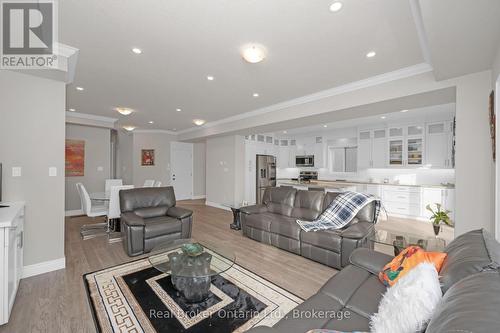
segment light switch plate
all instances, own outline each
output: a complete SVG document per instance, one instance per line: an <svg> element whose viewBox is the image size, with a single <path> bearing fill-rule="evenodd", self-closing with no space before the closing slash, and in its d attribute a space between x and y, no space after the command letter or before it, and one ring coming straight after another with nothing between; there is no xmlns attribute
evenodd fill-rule
<svg viewBox="0 0 500 333"><path fill-rule="evenodd" d="M49 167L49 176L52 177L57 177L57 168L55 167Z"/></svg>
<svg viewBox="0 0 500 333"><path fill-rule="evenodd" d="M22 173L22 168L20 167L13 167L12 170L12 177L21 177Z"/></svg>
<svg viewBox="0 0 500 333"><path fill-rule="evenodd" d="M98 166L97 169L98 172L100 172L104 171L104 168L102 166Z"/></svg>

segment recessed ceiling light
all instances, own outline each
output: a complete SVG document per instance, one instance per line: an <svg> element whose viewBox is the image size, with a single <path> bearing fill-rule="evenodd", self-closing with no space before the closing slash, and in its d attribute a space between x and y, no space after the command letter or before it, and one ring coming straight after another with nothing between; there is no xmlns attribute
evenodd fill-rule
<svg viewBox="0 0 500 333"><path fill-rule="evenodd" d="M329 126L327 125L323 125L324 128L327 128Z"/></svg>
<svg viewBox="0 0 500 333"><path fill-rule="evenodd" d="M372 58L376 56L376 52L375 51L371 51L367 53L366 56L368 58Z"/></svg>
<svg viewBox="0 0 500 333"><path fill-rule="evenodd" d="M181 112L183 110L179 108L176 109L177 112Z"/></svg>
<svg viewBox="0 0 500 333"><path fill-rule="evenodd" d="M174 128L171 130L175 131L178 129Z"/></svg>
<svg viewBox="0 0 500 333"><path fill-rule="evenodd" d="M122 107L119 107L115 108L115 110L116 111L123 115L129 115L134 112L134 110L129 108Z"/></svg>
<svg viewBox="0 0 500 333"><path fill-rule="evenodd" d="M258 63L265 59L266 55L266 51L263 46L257 45L248 45L244 47L242 51L242 55L245 60L250 63Z"/></svg>
<svg viewBox="0 0 500 333"><path fill-rule="evenodd" d="M132 52L136 54L142 54L142 50L139 48L132 48Z"/></svg>
<svg viewBox="0 0 500 333"><path fill-rule="evenodd" d="M285 130L284 129L283 134L287 134L287 131Z"/></svg>
<svg viewBox="0 0 500 333"><path fill-rule="evenodd" d="M259 93L253 93L253 97L259 97Z"/></svg>
<svg viewBox="0 0 500 333"><path fill-rule="evenodd" d="M123 126L124 129L128 131L132 131L137 127L131 126Z"/></svg>
<svg viewBox="0 0 500 333"><path fill-rule="evenodd" d="M150 121L147 123L151 124L154 124L154 121Z"/></svg>
<svg viewBox="0 0 500 333"><path fill-rule="evenodd" d="M195 119L194 118L193 123L198 126L203 126L201 125L205 124L205 120L199 119Z"/></svg>
<svg viewBox="0 0 500 333"><path fill-rule="evenodd" d="M406 110L402 110L399 112L404 113L405 113L409 111L410 110L404 109Z"/></svg>
<svg viewBox="0 0 500 333"><path fill-rule="evenodd" d="M68 110L68 111L73 112L77 111L75 110L77 109L71 108L69 109Z"/></svg>
<svg viewBox="0 0 500 333"><path fill-rule="evenodd" d="M75 88L77 89L75 90L82 91L84 90L84 88L79 86Z"/></svg>
<svg viewBox="0 0 500 333"><path fill-rule="evenodd" d="M386 119L386 116L382 116L379 118L383 119Z"/></svg>
<svg viewBox="0 0 500 333"><path fill-rule="evenodd" d="M341 2L337 1L333 3L332 3L329 8L331 12L336 12L340 11L343 6L343 4Z"/></svg>
<svg viewBox="0 0 500 333"><path fill-rule="evenodd" d="M207 80L212 81L215 79L213 76L207 76Z"/></svg>

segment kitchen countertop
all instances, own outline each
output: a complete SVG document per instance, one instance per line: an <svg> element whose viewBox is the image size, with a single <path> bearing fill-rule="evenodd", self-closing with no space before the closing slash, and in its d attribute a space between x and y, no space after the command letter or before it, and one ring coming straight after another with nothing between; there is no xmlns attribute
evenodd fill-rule
<svg viewBox="0 0 500 333"><path fill-rule="evenodd" d="M0 208L0 228L3 228L12 226L12 223L14 219L20 210L24 208L25 204L24 202L3 202L2 205L7 205L10 207Z"/></svg>
<svg viewBox="0 0 500 333"><path fill-rule="evenodd" d="M411 187L426 188L454 189L455 188L454 184L445 185L443 184L415 184L381 183L374 182L356 181L349 180L343 181L315 180L308 183L301 182L289 179L276 179L281 184L295 185L312 186L316 186L337 188L341 188L346 186L365 185L399 186Z"/></svg>

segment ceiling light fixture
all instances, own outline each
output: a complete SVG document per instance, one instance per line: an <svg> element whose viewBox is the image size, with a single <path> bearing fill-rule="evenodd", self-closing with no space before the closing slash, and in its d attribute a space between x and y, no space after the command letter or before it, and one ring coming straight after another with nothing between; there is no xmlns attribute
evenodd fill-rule
<svg viewBox="0 0 500 333"><path fill-rule="evenodd" d="M213 76L207 76L207 80L212 81L215 79Z"/></svg>
<svg viewBox="0 0 500 333"><path fill-rule="evenodd" d="M248 62L253 64L254 63L258 63L265 59L266 55L266 51L265 48L259 45L246 45L242 50L242 57Z"/></svg>
<svg viewBox="0 0 500 333"><path fill-rule="evenodd" d="M343 4L341 2L337 1L333 3L332 3L329 8L331 12L337 12L341 10L343 6Z"/></svg>
<svg viewBox="0 0 500 333"><path fill-rule="evenodd" d="M285 130L284 129L283 134L287 134L287 131Z"/></svg>
<svg viewBox="0 0 500 333"><path fill-rule="evenodd" d="M151 124L154 124L154 121L150 121L147 123Z"/></svg>
<svg viewBox="0 0 500 333"><path fill-rule="evenodd" d="M383 119L386 119L386 116L382 116L379 118Z"/></svg>
<svg viewBox="0 0 500 333"><path fill-rule="evenodd" d="M79 86L75 88L77 89L75 90L82 91L84 90L84 88Z"/></svg>
<svg viewBox="0 0 500 333"><path fill-rule="evenodd" d="M174 128L171 130L175 131L178 129Z"/></svg>
<svg viewBox="0 0 500 333"><path fill-rule="evenodd" d="M123 126L123 130L124 129L130 132L131 131L132 131L137 127L131 126Z"/></svg>
<svg viewBox="0 0 500 333"><path fill-rule="evenodd" d="M405 113L409 111L410 110L405 109L400 111L401 113Z"/></svg>
<svg viewBox="0 0 500 333"><path fill-rule="evenodd" d="M201 119L194 119L193 122L195 125L200 126L204 125L206 121Z"/></svg>
<svg viewBox="0 0 500 333"><path fill-rule="evenodd" d="M183 110L179 108L176 109L177 112L181 112Z"/></svg>
<svg viewBox="0 0 500 333"><path fill-rule="evenodd" d="M259 97L259 94L257 93L253 93L253 97Z"/></svg>
<svg viewBox="0 0 500 333"><path fill-rule="evenodd" d="M115 108L115 110L116 111L123 115L129 115L134 112L134 110L129 108L122 107L119 107Z"/></svg>
<svg viewBox="0 0 500 333"><path fill-rule="evenodd" d="M324 128L327 128L329 126L327 125L323 125Z"/></svg>
<svg viewBox="0 0 500 333"><path fill-rule="evenodd" d="M71 108L69 109L68 110L68 111L73 112L77 111L75 110L77 109Z"/></svg>
<svg viewBox="0 0 500 333"><path fill-rule="evenodd" d="M139 48L132 48L132 52L136 54L142 54L142 50Z"/></svg>
<svg viewBox="0 0 500 333"><path fill-rule="evenodd" d="M368 58L372 58L376 56L376 52L375 51L371 51L367 53L366 56Z"/></svg>

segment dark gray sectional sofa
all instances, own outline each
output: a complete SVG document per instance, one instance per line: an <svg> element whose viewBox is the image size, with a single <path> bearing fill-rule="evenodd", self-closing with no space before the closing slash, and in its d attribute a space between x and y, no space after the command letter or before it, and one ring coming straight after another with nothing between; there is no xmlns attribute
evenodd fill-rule
<svg viewBox="0 0 500 333"><path fill-rule="evenodd" d="M500 332L500 245L490 234L483 230L475 230L462 235L449 244L445 251L448 255L440 272L440 276L444 295L435 312L425 332L434 333L458 332L463 333L487 333ZM321 328L344 331L369 331L369 317L377 312L379 303L386 290L385 286L380 282L377 275L384 265L391 260L390 256L367 249L357 249L352 254L350 260L351 264L333 277L313 296L300 305L272 328L258 327L248 331L252 333L304 333L309 330ZM307 318L298 316L298 314L309 314L323 310L350 314L349 318L340 316L336 318Z"/></svg>
<svg viewBox="0 0 500 333"><path fill-rule="evenodd" d="M374 231L374 224L375 204L371 203L361 210L347 228L340 230L331 230L315 232L304 232L296 222L297 219L314 220L323 212L339 193L327 193L316 191L305 191L282 187L274 187L266 190L263 197L263 204L245 207L241 208L241 216L242 230L244 235L257 241L272 245L335 268L340 269L349 264L349 257L353 250L359 247L370 247L368 240Z"/></svg>

